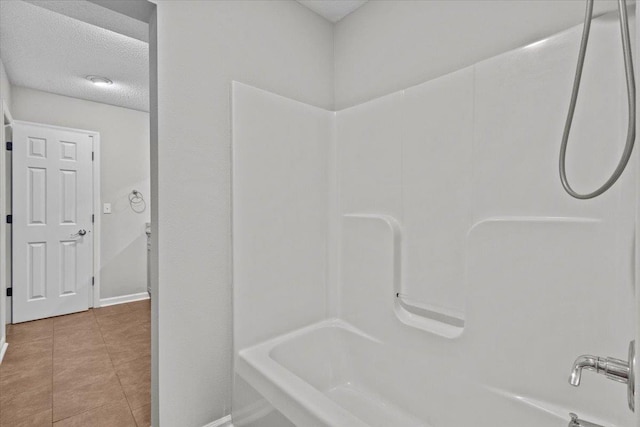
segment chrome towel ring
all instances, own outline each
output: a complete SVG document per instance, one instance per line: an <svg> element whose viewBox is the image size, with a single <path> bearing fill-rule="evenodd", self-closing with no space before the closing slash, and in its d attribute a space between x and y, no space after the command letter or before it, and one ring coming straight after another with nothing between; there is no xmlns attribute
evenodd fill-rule
<svg viewBox="0 0 640 427"><path fill-rule="evenodd" d="M134 189L129 195L128 197L131 209L136 213L143 213L146 209L146 202L142 193Z"/></svg>

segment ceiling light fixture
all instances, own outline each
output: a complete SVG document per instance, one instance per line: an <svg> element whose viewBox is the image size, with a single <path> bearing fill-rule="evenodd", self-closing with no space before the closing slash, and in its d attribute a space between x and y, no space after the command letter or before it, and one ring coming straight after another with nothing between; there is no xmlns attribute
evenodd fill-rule
<svg viewBox="0 0 640 427"><path fill-rule="evenodd" d="M103 77L99 76L89 75L90 76L86 76L86 79L93 83L94 85L99 86L108 86L113 84L113 83L110 79Z"/></svg>

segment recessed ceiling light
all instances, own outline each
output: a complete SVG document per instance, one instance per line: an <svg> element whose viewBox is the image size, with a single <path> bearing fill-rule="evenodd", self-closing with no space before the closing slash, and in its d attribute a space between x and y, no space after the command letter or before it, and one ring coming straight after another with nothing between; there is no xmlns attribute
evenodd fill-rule
<svg viewBox="0 0 640 427"><path fill-rule="evenodd" d="M89 75L90 76L86 76L86 79L93 83L94 85L99 86L108 86L114 83L110 79L103 77L99 76Z"/></svg>

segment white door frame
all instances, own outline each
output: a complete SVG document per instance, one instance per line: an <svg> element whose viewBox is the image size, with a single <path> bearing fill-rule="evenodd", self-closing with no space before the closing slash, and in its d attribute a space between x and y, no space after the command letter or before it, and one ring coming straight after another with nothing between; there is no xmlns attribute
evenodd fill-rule
<svg viewBox="0 0 640 427"><path fill-rule="evenodd" d="M636 330L635 332L636 354L640 346L640 252L640 174L636 169L635 181L636 187L635 245L634 261L635 263L635 283L636 309L635 316ZM638 60L640 52L640 11L638 4L636 4L635 17L635 47L634 58L635 74L636 82L640 77L640 64ZM636 369L635 376L635 398L636 426L640 427L640 386L640 373ZM638 136L636 136L636 144L634 156L636 164L636 168L640 168L640 152L638 145ZM636 127L640 127L640 112L636 113Z"/></svg>
<svg viewBox="0 0 640 427"><path fill-rule="evenodd" d="M93 200L92 202L94 219L93 226L93 263L92 267L93 285L89 293L89 299L88 304L89 308L100 306L100 262L101 256L100 252L101 232L101 215L100 172L100 136L99 132L45 124L18 120L14 120L13 124L20 124L74 132L87 134L92 140L93 160L92 164L93 182L92 189Z"/></svg>
<svg viewBox="0 0 640 427"><path fill-rule="evenodd" d="M7 303L6 290L9 279L7 266L10 259L10 249L7 237L10 226L5 221L8 206L7 199L11 195L7 190L7 182L8 174L5 169L6 161L6 150L3 144L8 140L7 133L7 128L14 122L7 104L5 100L0 98L0 118L2 127L0 130L0 142L3 146L0 147L0 200L2 203L0 207L0 285L0 325L0 364L7 349L6 334L6 323L9 318L10 313L4 312L10 307Z"/></svg>

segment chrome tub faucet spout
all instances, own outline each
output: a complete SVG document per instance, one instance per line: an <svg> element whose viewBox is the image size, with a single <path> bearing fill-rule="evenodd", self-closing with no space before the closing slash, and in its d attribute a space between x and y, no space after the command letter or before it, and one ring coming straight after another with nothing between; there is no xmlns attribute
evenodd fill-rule
<svg viewBox="0 0 640 427"><path fill-rule="evenodd" d="M593 371L598 374L602 374L609 379L622 383L627 384L628 394L628 404L630 409L634 412L634 406L635 384L634 378L635 364L635 341L632 341L629 346L629 354L628 361L625 361L610 357L602 357L590 355L583 355L578 357L573 364L569 378L569 382L572 386L576 387L580 385L583 370Z"/></svg>
<svg viewBox="0 0 640 427"><path fill-rule="evenodd" d="M581 355L575 361L569 379L569 383L573 386L579 386L580 384L582 371L584 369L596 372L596 373L605 375L608 378L618 382L627 383L629 376L630 368L628 362L613 358L607 357L606 358L589 355Z"/></svg>

